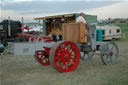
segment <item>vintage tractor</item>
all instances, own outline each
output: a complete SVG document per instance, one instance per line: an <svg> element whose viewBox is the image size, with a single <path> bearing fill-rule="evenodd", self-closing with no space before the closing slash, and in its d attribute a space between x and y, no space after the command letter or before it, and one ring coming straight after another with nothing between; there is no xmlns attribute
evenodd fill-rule
<svg viewBox="0 0 128 85"><path fill-rule="evenodd" d="M59 71L62 72L70 72L76 69L79 64L81 57L81 59L86 61L92 59L93 56L96 51L100 51L101 60L102 60L104 64L108 65L109 64L114 64L117 60L119 56L119 51L118 47L114 42L110 42L98 41L96 39L96 29L95 25L89 25L87 29L87 26L86 29L82 23L65 23L67 24L63 24L62 31L62 41L52 42L54 41L48 42L47 43L47 44L51 44L51 43L53 44L48 46L50 47L43 47L43 50L39 50L35 52L35 57L38 62L45 66L51 65Z"/></svg>

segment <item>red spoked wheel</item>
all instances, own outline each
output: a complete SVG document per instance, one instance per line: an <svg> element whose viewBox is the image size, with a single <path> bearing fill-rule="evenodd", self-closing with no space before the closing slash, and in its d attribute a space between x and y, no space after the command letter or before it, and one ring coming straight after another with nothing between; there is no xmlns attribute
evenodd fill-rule
<svg viewBox="0 0 128 85"><path fill-rule="evenodd" d="M50 65L49 58L49 56L45 51L41 50L40 51L36 51L35 54L35 59L41 64L45 66L46 66Z"/></svg>
<svg viewBox="0 0 128 85"><path fill-rule="evenodd" d="M76 46L78 45L76 45L72 42L67 41L63 42L62 41L57 43L51 48L49 56L50 64L54 67L58 69L56 70L59 70L61 72L70 72L74 70L75 70L78 65L80 61L80 51L78 47Z"/></svg>

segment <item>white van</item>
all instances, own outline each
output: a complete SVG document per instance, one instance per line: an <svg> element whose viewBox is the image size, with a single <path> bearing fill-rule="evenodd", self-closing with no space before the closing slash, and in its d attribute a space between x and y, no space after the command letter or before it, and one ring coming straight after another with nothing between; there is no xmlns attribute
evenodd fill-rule
<svg viewBox="0 0 128 85"><path fill-rule="evenodd" d="M120 39L121 37L121 31L120 27L116 26L111 26L107 25L105 26L97 26L96 29L102 29L103 31L103 40L111 40Z"/></svg>

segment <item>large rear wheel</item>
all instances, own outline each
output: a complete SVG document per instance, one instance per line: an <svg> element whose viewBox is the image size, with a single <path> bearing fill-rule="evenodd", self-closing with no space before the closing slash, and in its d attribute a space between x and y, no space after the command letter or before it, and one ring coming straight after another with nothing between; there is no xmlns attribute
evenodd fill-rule
<svg viewBox="0 0 128 85"><path fill-rule="evenodd" d="M80 61L80 51L78 47L77 48L77 44L76 46L73 42L65 41L64 42L62 41L57 43L51 48L49 56L50 64L59 71L62 72L70 72L74 70L75 70L78 65Z"/></svg>

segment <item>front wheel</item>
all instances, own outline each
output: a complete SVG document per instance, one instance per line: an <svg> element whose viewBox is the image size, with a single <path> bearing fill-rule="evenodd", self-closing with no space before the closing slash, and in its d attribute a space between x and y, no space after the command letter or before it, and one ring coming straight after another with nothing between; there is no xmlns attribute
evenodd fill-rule
<svg viewBox="0 0 128 85"><path fill-rule="evenodd" d="M101 51L101 59L103 63L107 65L110 64L115 64L119 56L119 49L117 45L113 42L110 42L102 46Z"/></svg>

